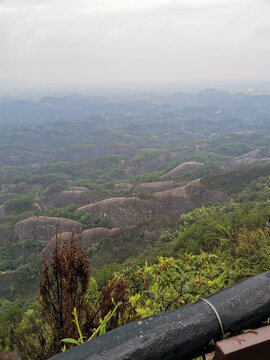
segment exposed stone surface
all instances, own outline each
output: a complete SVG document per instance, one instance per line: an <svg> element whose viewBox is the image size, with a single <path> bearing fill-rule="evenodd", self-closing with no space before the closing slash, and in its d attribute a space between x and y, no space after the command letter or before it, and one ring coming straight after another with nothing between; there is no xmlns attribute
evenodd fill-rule
<svg viewBox="0 0 270 360"><path fill-rule="evenodd" d="M119 233L120 229L118 228L110 229L99 227L98 228L88 229L79 234L75 235L71 232L66 232L60 233L57 237L53 236L41 253L42 256L48 261L52 255L55 248L56 238L59 245L63 245L65 243L68 247L73 239L78 242L79 245L85 247L83 248L88 248L96 245L104 238L110 235L114 235Z"/></svg>
<svg viewBox="0 0 270 360"><path fill-rule="evenodd" d="M250 165L254 163L263 163L269 161L270 161L270 158L264 158L260 159L254 158L243 158L236 160L231 163L230 169L231 168L237 167L243 165Z"/></svg>
<svg viewBox="0 0 270 360"><path fill-rule="evenodd" d="M250 165L256 163L263 163L269 161L270 161L270 158L259 158L260 152L260 151L258 148L247 153L237 157L232 158L228 163L221 167L221 169L227 171L239 166L246 165Z"/></svg>
<svg viewBox="0 0 270 360"><path fill-rule="evenodd" d="M161 181L159 182L143 183L137 186L132 190L132 194L138 194L142 193L151 194L155 192L168 190L173 188L174 184L173 181Z"/></svg>
<svg viewBox="0 0 270 360"><path fill-rule="evenodd" d="M148 220L157 214L155 209L152 209L152 201L146 200L141 200L136 197L120 197L116 198L111 198L107 199L79 208L78 210L98 215L100 218L104 218L110 227L130 226L138 223L140 219Z"/></svg>
<svg viewBox="0 0 270 360"><path fill-rule="evenodd" d="M71 187L70 190L64 190L53 194L41 196L38 200L39 203L46 206L50 206L58 208L67 206L73 204L77 204L75 205L82 206L88 204L91 202L88 196L88 191L90 191L86 188L80 187Z"/></svg>
<svg viewBox="0 0 270 360"><path fill-rule="evenodd" d="M78 210L96 214L101 218L104 218L111 227L130 226L137 224L140 221L148 221L153 219L170 218L176 218L186 211L187 208L198 206L209 203L221 202L226 199L225 195L219 192L210 190L205 186L200 183L200 178L185 185L169 190L160 192L156 192L150 197L143 199L136 197L126 197L112 198L104 200L79 208Z"/></svg>
<svg viewBox="0 0 270 360"><path fill-rule="evenodd" d="M119 183L114 185L114 190L130 190L133 186L132 184L126 183Z"/></svg>
<svg viewBox="0 0 270 360"><path fill-rule="evenodd" d="M89 191L90 190L86 187L80 186L70 186L69 189L71 191L83 191L81 192L85 191Z"/></svg>
<svg viewBox="0 0 270 360"><path fill-rule="evenodd" d="M178 166L162 176L160 177L163 178L176 177L182 174L183 173L191 172L192 171L198 167L200 167L204 165L203 163L197 162L186 162L179 165Z"/></svg>
<svg viewBox="0 0 270 360"><path fill-rule="evenodd" d="M80 223L70 219L53 217L35 216L21 221L17 223L14 228L15 235L16 235L19 241L34 240L40 242L47 242L58 232L59 234L65 232L73 232L77 234L81 233L84 229L84 226Z"/></svg>
<svg viewBox="0 0 270 360"><path fill-rule="evenodd" d="M4 204L2 205L0 205L0 218L4 216Z"/></svg>
<svg viewBox="0 0 270 360"><path fill-rule="evenodd" d="M236 157L235 157L230 161L234 161L233 162L240 159L247 158L254 158L259 157L260 151L259 149L254 149L256 150L253 150L240 156Z"/></svg>
<svg viewBox="0 0 270 360"><path fill-rule="evenodd" d="M224 201L226 197L223 193L216 191L210 190L204 185L200 184L200 179L196 179L183 186L172 189L167 191L154 193L153 196L157 199L165 204L168 204L169 209L173 211L173 209L181 209L181 212L187 206L199 205L195 203L198 201L200 204L215 203Z"/></svg>
<svg viewBox="0 0 270 360"><path fill-rule="evenodd" d="M119 233L120 229L118 228L110 229L99 227L98 228L94 228L85 230L80 234L79 239L81 242L82 246L89 247L93 246L97 244L105 237Z"/></svg>
<svg viewBox="0 0 270 360"><path fill-rule="evenodd" d="M57 235L55 235L53 236L42 251L41 254L47 262L48 261L50 260L55 248L56 240L57 239L59 247L60 246L61 246L65 243L68 247L70 244L72 239L74 239L76 241L78 240L78 236L71 232L63 232Z"/></svg>

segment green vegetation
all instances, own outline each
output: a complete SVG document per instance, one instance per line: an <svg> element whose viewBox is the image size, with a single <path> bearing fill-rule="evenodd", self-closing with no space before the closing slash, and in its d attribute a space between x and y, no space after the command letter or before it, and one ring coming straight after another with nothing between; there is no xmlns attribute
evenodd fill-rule
<svg viewBox="0 0 270 360"><path fill-rule="evenodd" d="M165 99L160 98L152 103L136 101L107 102L106 98L91 100L91 106L83 113L80 102L76 108L76 97L45 100L57 105L43 108L44 113L37 117L30 113L17 120L11 116L11 124L3 124L0 138L0 351L19 350L23 360L46 359L61 350L63 338L75 339L73 344L109 330L133 320L182 306L220 290L251 275L270 270L270 232L265 225L270 213L270 156L269 99L262 99L248 108L237 98L229 108L217 113L212 102L208 106L200 103L200 97L186 100L176 95ZM35 216L61 217L78 221L87 229L102 227L108 228L106 210L99 216L78 211L79 206L114 197L131 197L133 188L140 183L162 181L161 176L182 163L192 161L203 162L204 166L182 174L172 180L175 188L200 177L202 186L228 195L224 203L201 206L207 203L199 191L188 197L197 208L185 208L186 212L177 218L162 218L142 219L132 227L124 226L107 236L93 241L84 254L70 253L66 244L58 251L66 256L55 262L56 257L42 269L43 260L40 255L50 238L42 243L28 239L19 243L13 229L17 222ZM60 208L45 205L40 198L50 200L63 191L83 186L82 204L73 204ZM238 156L245 156L252 165L236 165ZM138 194L140 200L154 201L153 194ZM57 298L57 285L63 281L63 294ZM61 109L65 120L59 120L59 112L55 115L54 108ZM39 279L41 297L36 301ZM121 188L118 183L130 183L131 186ZM72 292L74 301L67 302ZM56 321L60 316L63 320L61 324ZM254 155L244 155L252 150ZM89 99L81 99L84 105ZM165 200L162 207L169 206ZM67 348L73 345L67 342Z"/></svg>
<svg viewBox="0 0 270 360"><path fill-rule="evenodd" d="M16 214L18 214L28 210L33 210L34 208L34 197L30 195L23 195L9 200L5 203L4 210L7 215Z"/></svg>
<svg viewBox="0 0 270 360"><path fill-rule="evenodd" d="M213 189L223 191L229 194L235 194L241 191L246 185L251 184L255 180L259 179L261 177L266 177L270 176L270 164L269 163L262 165L253 165L246 167L240 167L232 170L228 172L224 172L216 174L211 174L203 179L202 183Z"/></svg>
<svg viewBox="0 0 270 360"><path fill-rule="evenodd" d="M35 210L33 214L37 216L41 216L58 217L68 218L79 222L86 226L86 228L104 227L108 227L105 220L100 218L94 214L84 213L86 212L77 211L77 206L73 204L63 208L48 208L44 210Z"/></svg>

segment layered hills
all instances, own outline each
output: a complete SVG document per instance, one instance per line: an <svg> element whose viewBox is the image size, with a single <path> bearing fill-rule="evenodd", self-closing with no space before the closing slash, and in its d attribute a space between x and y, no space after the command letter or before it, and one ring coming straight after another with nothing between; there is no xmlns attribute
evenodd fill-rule
<svg viewBox="0 0 270 360"><path fill-rule="evenodd" d="M200 179L198 179L188 183L188 184L168 190L155 192L148 196L139 198L134 196L128 197L109 198L80 208L77 210L84 212L95 214L102 218L104 218L110 226L115 227L136 225L141 221L160 220L168 218L171 219L176 219L189 208L192 208L199 205L203 205L220 202L224 201L225 197L222 193L210 190L208 190L206 186L200 184Z"/></svg>
<svg viewBox="0 0 270 360"><path fill-rule="evenodd" d="M268 96L252 96L245 94L231 94L214 90L206 90L194 95L177 93L167 96L138 94L126 96L102 97L86 97L75 95L63 97L47 97L37 101L0 101L0 122L4 124L0 136L0 283L2 295L13 299L21 297L20 292L27 297L26 283L36 283L37 270L44 258L48 260L56 241L69 244L73 236L87 250L94 269L100 269L107 263L127 264L135 256L160 243L166 234L173 234L178 228L180 217L197 208L226 205L243 191L244 187L270 176L269 118L270 112Z"/></svg>

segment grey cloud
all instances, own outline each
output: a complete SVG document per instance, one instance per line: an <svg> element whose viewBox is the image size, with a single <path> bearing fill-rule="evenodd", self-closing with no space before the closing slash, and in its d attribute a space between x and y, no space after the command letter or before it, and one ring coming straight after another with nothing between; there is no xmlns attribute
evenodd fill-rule
<svg viewBox="0 0 270 360"><path fill-rule="evenodd" d="M269 33L269 3L264 0L251 1L247 0L128 0L75 0L49 0L45 2L40 0L4 0L0 6L0 82L7 84L82 84L115 82L150 81L182 81L212 79L233 79L270 77L270 47L267 37Z"/></svg>

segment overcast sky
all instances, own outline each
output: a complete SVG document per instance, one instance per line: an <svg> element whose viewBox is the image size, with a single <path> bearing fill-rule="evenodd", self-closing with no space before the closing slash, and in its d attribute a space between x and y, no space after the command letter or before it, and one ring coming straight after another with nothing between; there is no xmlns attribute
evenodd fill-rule
<svg viewBox="0 0 270 360"><path fill-rule="evenodd" d="M270 0L0 0L0 82L2 87L60 86L87 85L118 83L151 83L216 80L270 79Z"/></svg>

